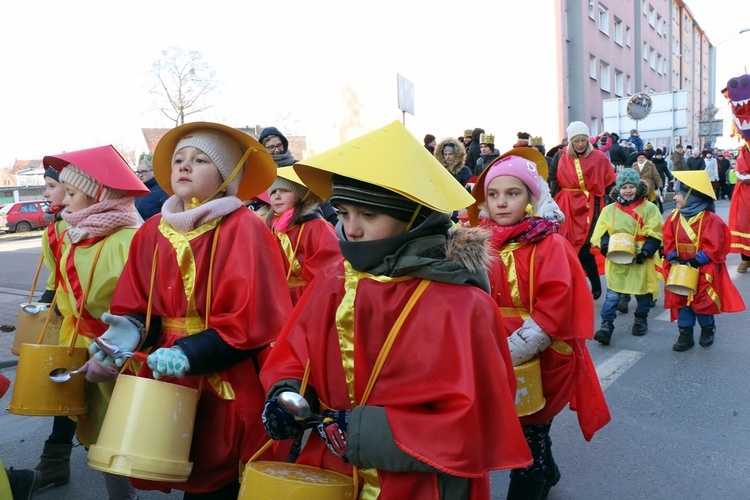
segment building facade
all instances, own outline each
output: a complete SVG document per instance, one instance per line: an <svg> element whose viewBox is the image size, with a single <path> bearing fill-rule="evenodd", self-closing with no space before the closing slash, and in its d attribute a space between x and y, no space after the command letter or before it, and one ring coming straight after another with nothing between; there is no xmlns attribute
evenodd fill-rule
<svg viewBox="0 0 750 500"><path fill-rule="evenodd" d="M680 0L569 0L564 4L562 18L563 50L561 54L565 79L567 110L566 123L576 120L588 123L592 136L602 132L602 100L628 97L639 92L653 93L680 90L688 90L688 135L675 140L700 146L699 121L704 118L712 103L709 96L710 41L685 3ZM629 131L607 131L626 136ZM652 138L642 134L644 142Z"/></svg>

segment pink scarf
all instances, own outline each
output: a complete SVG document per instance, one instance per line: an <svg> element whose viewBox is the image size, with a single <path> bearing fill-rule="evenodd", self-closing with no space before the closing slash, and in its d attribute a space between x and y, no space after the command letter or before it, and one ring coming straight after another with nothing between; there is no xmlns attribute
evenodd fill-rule
<svg viewBox="0 0 750 500"><path fill-rule="evenodd" d="M185 234L202 225L223 216L230 214L243 206L242 201L233 196L228 196L223 198L215 199L194 208L185 210L184 202L176 195L169 198L162 207L162 218L180 233Z"/></svg>
<svg viewBox="0 0 750 500"><path fill-rule="evenodd" d="M85 209L70 214L67 210L62 212L62 218L70 225L67 234L71 242L75 244L85 239L109 235L122 228L137 228L141 224L131 196L126 198L115 199L99 202Z"/></svg>

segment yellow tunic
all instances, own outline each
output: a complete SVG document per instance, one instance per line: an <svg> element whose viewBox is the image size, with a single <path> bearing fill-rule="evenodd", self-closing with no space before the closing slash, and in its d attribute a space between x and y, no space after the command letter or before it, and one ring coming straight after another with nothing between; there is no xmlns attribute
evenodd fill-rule
<svg viewBox="0 0 750 500"><path fill-rule="evenodd" d="M80 285L75 287L73 275L66 271L73 247L67 236L64 238L59 267L61 274L61 283L56 292L58 308L63 316L63 321L60 331L60 345L70 345L72 339L79 311L74 290L79 289L86 293L85 309L95 320L99 320L104 312L108 312L115 287L127 260L130 243L136 230L132 228L125 228L114 232L105 239L90 246L76 245L73 260ZM89 414L79 417L76 433L80 441L87 447L95 443L114 387L114 382L106 383L86 383L86 398ZM94 335L85 323L81 320L76 346L88 348L92 343ZM98 248L104 245L94 267L94 261ZM91 278L91 286L87 286Z"/></svg>
<svg viewBox="0 0 750 500"><path fill-rule="evenodd" d="M592 246L600 247L602 236L607 232L610 236L617 233L625 233L636 236L636 243L635 254L639 253L647 236L662 240L662 231L663 219L657 207L652 203L647 201L635 208L635 212L641 216L643 224L639 224L636 219L619 208L617 203L608 204L601 213L594 230L591 239ZM648 259L642 264L618 264L606 259L605 268L605 274L608 288L620 293L641 295L651 293L655 299L660 295L656 262L659 258L658 254L653 258Z"/></svg>

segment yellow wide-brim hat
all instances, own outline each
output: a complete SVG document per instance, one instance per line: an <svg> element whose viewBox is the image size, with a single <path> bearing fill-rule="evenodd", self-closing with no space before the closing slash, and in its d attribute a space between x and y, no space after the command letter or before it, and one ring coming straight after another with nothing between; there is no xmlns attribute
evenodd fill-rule
<svg viewBox="0 0 750 500"><path fill-rule="evenodd" d="M490 169L491 165L509 156L517 156L535 163L537 172L542 179L546 181L548 174L548 167L546 159L537 148L525 147L514 148L504 153L492 162L480 175L473 186L471 194L476 201L472 205L467 208L470 224L475 227L478 223L481 206L485 201L485 180L487 173Z"/></svg>
<svg viewBox="0 0 750 500"><path fill-rule="evenodd" d="M692 170L686 171L683 170L679 171L673 171L672 174L676 178L682 183L691 188L716 200L716 196L707 171L703 170Z"/></svg>
<svg viewBox="0 0 750 500"><path fill-rule="evenodd" d="M174 194L171 184L172 160L176 146L183 137L196 130L207 129L218 131L227 134L239 143L244 152L251 150L245 162L245 170L239 183L236 196L241 200L250 199L267 190L275 180L277 168L270 153L253 137L239 130L221 124L210 122L194 122L181 125L167 132L158 143L155 149L153 157L153 170L156 181L169 196Z"/></svg>
<svg viewBox="0 0 750 500"><path fill-rule="evenodd" d="M433 210L448 213L471 205L475 201L471 195L398 120L390 124L295 164L294 169L304 184L323 199L328 199L331 195L333 174L339 175L385 188Z"/></svg>

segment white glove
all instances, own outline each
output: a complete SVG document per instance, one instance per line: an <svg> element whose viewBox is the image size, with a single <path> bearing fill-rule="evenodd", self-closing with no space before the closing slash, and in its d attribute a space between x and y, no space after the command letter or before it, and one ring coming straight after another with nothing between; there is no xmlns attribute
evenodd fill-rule
<svg viewBox="0 0 750 500"><path fill-rule="evenodd" d="M111 326L99 337L108 341L117 346L120 351L125 351L134 352L140 344L141 338L141 334L139 328L126 317L104 313L101 317L101 321ZM89 351L95 359L99 361L106 366L114 363L121 367L125 360L122 358L113 358L105 354L95 342L89 347Z"/></svg>
<svg viewBox="0 0 750 500"><path fill-rule="evenodd" d="M549 187L547 183L544 179L540 178L539 184L540 190L540 198L538 202L537 216L549 219L554 219L562 224L565 220L565 216L562 212L550 193Z"/></svg>
<svg viewBox="0 0 750 500"><path fill-rule="evenodd" d="M509 348L513 366L517 366L529 360L542 351L551 345L552 341L549 335L542 330L535 322L532 318L528 318L521 327L511 334L508 338Z"/></svg>

